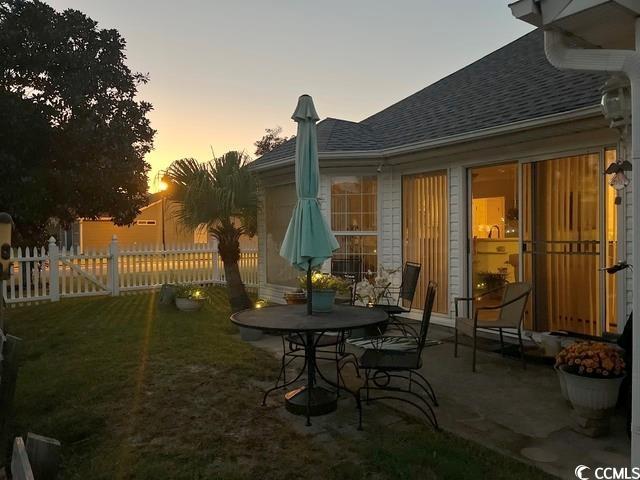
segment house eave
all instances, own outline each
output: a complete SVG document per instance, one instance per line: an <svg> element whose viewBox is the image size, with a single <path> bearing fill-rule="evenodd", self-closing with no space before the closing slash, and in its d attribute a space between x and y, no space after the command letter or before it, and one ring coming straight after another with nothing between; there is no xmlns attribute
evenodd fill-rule
<svg viewBox="0 0 640 480"><path fill-rule="evenodd" d="M391 159L395 157L429 150L503 135L546 126L550 126L567 122L601 116L601 108L598 104L568 111L502 125L424 141L378 150L319 152L320 161L328 161L337 160L341 161L358 160L360 165L366 165L360 161L369 160L373 163L377 161ZM293 165L294 157L290 156L275 161L253 167L254 171L261 172Z"/></svg>

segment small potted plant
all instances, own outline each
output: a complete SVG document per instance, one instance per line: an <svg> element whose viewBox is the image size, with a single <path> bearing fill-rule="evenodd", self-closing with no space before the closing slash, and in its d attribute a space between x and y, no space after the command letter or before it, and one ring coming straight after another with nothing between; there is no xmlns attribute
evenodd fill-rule
<svg viewBox="0 0 640 480"><path fill-rule="evenodd" d="M502 271L497 272L483 271L477 273L478 279L477 287L481 296L487 294L488 294L487 298L500 298L502 294L499 289L505 286L507 282L507 273Z"/></svg>
<svg viewBox="0 0 640 480"><path fill-rule="evenodd" d="M329 274L318 272L314 272L311 277L312 287L312 310L316 313L332 312L337 292L344 292L348 290L349 284L345 279ZM300 288L306 288L307 280L306 275L299 277Z"/></svg>
<svg viewBox="0 0 640 480"><path fill-rule="evenodd" d="M593 437L602 435L608 431L610 415L618 400L619 390L625 375L625 363L623 357L623 351L615 345L601 342L585 341L571 344L560 351L556 358L556 367L564 379L567 395L574 408L575 429L580 432Z"/></svg>
<svg viewBox="0 0 640 480"><path fill-rule="evenodd" d="M189 312L194 311L198 311L202 308L208 297L207 297L206 293L202 287L195 285L178 285L176 289L175 300L176 307L180 310Z"/></svg>
<svg viewBox="0 0 640 480"><path fill-rule="evenodd" d="M291 305L302 304L306 304L306 295L302 288L298 288L295 292L288 292L283 295L287 304Z"/></svg>

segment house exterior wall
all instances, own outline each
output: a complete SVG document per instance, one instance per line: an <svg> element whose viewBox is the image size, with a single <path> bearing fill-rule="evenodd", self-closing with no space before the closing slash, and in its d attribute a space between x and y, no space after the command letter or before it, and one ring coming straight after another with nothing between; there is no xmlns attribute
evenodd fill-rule
<svg viewBox="0 0 640 480"><path fill-rule="evenodd" d="M446 169L448 178L449 205L449 315L434 314L434 322L449 325L453 324L454 307L453 298L467 294L467 184L466 177L467 167L507 162L527 162L559 158L580 153L602 152L603 147L616 145L616 135L599 120L585 125L570 124L556 125L543 128L530 135L508 135L500 141L489 139L409 156L386 161L378 175L378 263L387 267L400 267L402 263L402 176L406 175ZM375 175L377 162L368 159L366 168L357 160L346 161L338 168L333 161L330 167L321 158L320 203L322 212L330 219L330 188L332 175ZM618 209L619 231L618 241L628 253L621 252L621 257L632 263L630 255L633 238L631 226L631 189L627 188L623 207ZM632 290L630 272L625 277L621 274L617 289L620 294L619 324L623 325L631 308ZM285 288L266 284L263 264L260 273L260 295L267 300L282 302ZM293 168L279 173L279 181L294 182ZM259 239L265 226L263 217L259 225ZM323 269L329 272L330 266L328 261ZM264 244L259 243L260 252L264 252Z"/></svg>
<svg viewBox="0 0 640 480"><path fill-rule="evenodd" d="M117 226L110 219L87 220L79 220L79 246L81 251L103 251L107 249L113 235L117 236L120 247L125 248L137 246L162 246L162 206L160 200L142 209L131 226ZM178 245L190 245L196 243L196 236L193 230L184 228L175 217L170 203L168 201L165 205L165 223L164 228L165 244L169 246ZM243 235L240 240L240 249L256 249L258 243L256 237L251 238ZM144 224L146 221L154 221L156 224ZM199 240L203 239L201 234Z"/></svg>

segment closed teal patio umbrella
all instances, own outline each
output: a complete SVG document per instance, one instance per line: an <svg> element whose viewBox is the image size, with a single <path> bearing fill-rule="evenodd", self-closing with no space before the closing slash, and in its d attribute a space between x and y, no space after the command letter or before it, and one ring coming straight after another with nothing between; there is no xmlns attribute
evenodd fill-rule
<svg viewBox="0 0 640 480"><path fill-rule="evenodd" d="M338 243L328 226L320 210L318 201L319 179L319 170L316 123L319 119L311 97L307 95L301 95L292 117L297 124L295 163L296 190L298 199L279 254L289 261L294 267L307 272L307 313L312 314L312 301L311 272L312 268L320 265L331 256L333 251L339 248Z"/></svg>

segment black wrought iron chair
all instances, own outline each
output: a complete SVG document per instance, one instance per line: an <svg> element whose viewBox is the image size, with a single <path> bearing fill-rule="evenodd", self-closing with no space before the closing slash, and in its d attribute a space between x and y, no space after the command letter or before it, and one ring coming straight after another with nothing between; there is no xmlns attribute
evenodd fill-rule
<svg viewBox="0 0 640 480"><path fill-rule="evenodd" d="M410 404L422 412L435 429L439 430L437 419L432 406L438 407L436 395L429 381L418 371L422 366L422 354L426 343L431 314L435 298L437 286L434 282L429 282L426 294L425 302L419 334L413 347L401 350L384 348L385 342L381 341L379 346L373 344L373 348L366 349L359 360L359 367L364 370L365 381L358 393L364 392L367 404L375 400L384 400L389 399L401 401ZM380 395L372 396L372 392L381 392Z"/></svg>
<svg viewBox="0 0 640 480"><path fill-rule="evenodd" d="M473 340L473 350L472 371L476 372L477 329L499 330L501 350L504 354L503 329L516 329L518 338L523 368L526 368L526 364L522 334L523 322L526 305L531 291L531 285L526 282L510 283L498 290L502 290L502 296L499 304L491 305L474 305L483 297L458 297L454 299L455 305L455 333L454 356L458 356L458 337L460 333L470 336ZM468 317L460 316L458 305L461 301L467 303L469 313Z"/></svg>
<svg viewBox="0 0 640 480"><path fill-rule="evenodd" d="M404 335L411 334L417 337L418 333L414 326L400 318L400 315L407 314L411 312L413 302L421 270L421 263L406 262L403 269L401 284L397 292L397 297L394 304L392 300L395 295L392 288L388 287L384 297L390 301L386 302L383 301L375 306L385 310L389 316L389 326L394 327L401 331ZM408 307L404 306L404 302L408 302Z"/></svg>

